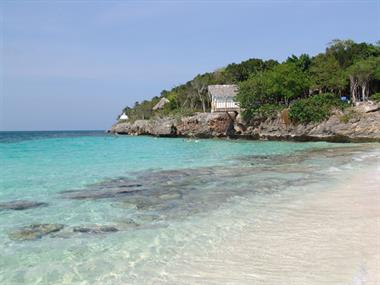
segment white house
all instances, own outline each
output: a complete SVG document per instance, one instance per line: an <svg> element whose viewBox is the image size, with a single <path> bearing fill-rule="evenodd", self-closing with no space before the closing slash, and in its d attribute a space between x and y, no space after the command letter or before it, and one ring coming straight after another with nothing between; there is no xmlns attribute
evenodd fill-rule
<svg viewBox="0 0 380 285"><path fill-rule="evenodd" d="M234 98L236 96L238 88L236 85L209 85L208 87L208 91L212 99L211 104L211 112L227 112L238 111L241 109L240 108Z"/></svg>

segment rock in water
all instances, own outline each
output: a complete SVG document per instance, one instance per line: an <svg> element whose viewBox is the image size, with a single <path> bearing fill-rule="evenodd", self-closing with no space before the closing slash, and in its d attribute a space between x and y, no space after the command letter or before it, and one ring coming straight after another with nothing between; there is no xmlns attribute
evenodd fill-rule
<svg viewBox="0 0 380 285"><path fill-rule="evenodd" d="M178 192L172 191L174 192L169 192L158 195L158 198L161 200L177 200L182 198L182 194Z"/></svg>
<svg viewBox="0 0 380 285"><path fill-rule="evenodd" d="M120 221L120 226L123 230L127 230L138 227L140 225L138 224L133 220L131 219L125 219L122 221Z"/></svg>
<svg viewBox="0 0 380 285"><path fill-rule="evenodd" d="M116 227L112 226L102 226L86 227L82 227L78 226L73 228L73 232L84 233L93 234L97 234L113 232L117 232L118 230Z"/></svg>
<svg viewBox="0 0 380 285"><path fill-rule="evenodd" d="M15 240L23 241L26 240L34 240L39 239L51 233L57 232L64 228L64 225L60 224L35 224L21 228L20 229L9 234L10 239Z"/></svg>
<svg viewBox="0 0 380 285"><path fill-rule="evenodd" d="M42 202L38 202L22 200L15 200L17 201L12 201L0 203L0 210L24 210L32 208L47 206L49 204Z"/></svg>

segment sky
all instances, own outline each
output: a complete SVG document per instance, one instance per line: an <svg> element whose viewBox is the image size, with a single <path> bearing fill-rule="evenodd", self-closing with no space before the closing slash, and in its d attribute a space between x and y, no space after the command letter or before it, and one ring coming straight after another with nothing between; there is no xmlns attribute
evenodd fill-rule
<svg viewBox="0 0 380 285"><path fill-rule="evenodd" d="M231 63L253 58L284 60L292 54L299 55L303 53L314 55L324 51L330 41L334 39L352 39L358 42L375 42L380 40L380 0L336 1L179 1L100 1L68 0L64 1L0 0L0 130L104 130L110 127L125 106L159 95L163 89L168 89L192 79L197 74L212 71Z"/></svg>

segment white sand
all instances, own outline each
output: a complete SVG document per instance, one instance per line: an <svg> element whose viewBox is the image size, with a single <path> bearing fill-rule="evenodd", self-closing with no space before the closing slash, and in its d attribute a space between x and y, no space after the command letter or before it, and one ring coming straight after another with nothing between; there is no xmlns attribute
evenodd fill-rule
<svg viewBox="0 0 380 285"><path fill-rule="evenodd" d="M165 282L161 279L156 283L177 284L221 284L320 285L329 284L380 285L380 166L375 166L357 173L348 180L320 191L311 191L307 194L303 193L285 201L280 201L251 220L248 214L239 230L231 229L231 233L218 244L213 245L214 250L204 252L200 257L198 253L187 253L167 267L164 274Z"/></svg>

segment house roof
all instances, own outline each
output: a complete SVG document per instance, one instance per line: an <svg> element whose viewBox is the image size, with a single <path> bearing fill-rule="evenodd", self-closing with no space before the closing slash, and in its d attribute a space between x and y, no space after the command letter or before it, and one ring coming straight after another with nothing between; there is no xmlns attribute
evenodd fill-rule
<svg viewBox="0 0 380 285"><path fill-rule="evenodd" d="M164 98L161 98L159 102L151 109L155 110L162 109L166 103L170 102L167 98L163 97Z"/></svg>
<svg viewBox="0 0 380 285"><path fill-rule="evenodd" d="M208 91L212 97L224 97L222 98L228 97L232 97L236 96L238 88L237 85L209 85L208 87Z"/></svg>

